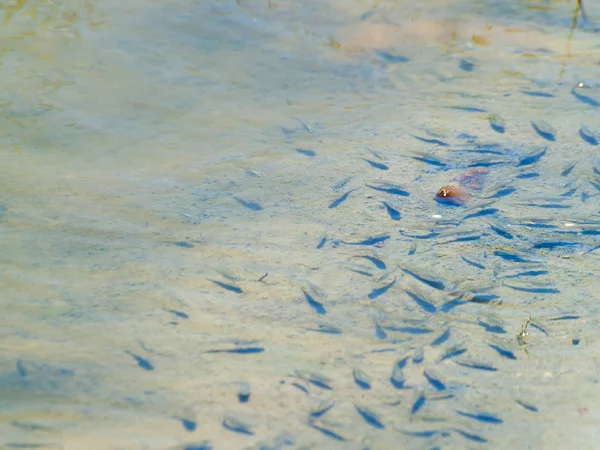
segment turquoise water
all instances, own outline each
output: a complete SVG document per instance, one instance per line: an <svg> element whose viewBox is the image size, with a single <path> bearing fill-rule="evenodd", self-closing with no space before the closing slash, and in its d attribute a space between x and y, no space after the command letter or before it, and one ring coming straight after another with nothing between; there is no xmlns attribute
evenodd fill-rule
<svg viewBox="0 0 600 450"><path fill-rule="evenodd" d="M593 448L599 437L597 308L600 164L597 158L599 121L597 5L585 3L589 20L570 31L576 2L430 2L422 3L332 0L328 2L241 1L235 2L17 2L3 7L1 60L3 73L0 215L1 257L0 445L7 448L124 449L352 448ZM434 198L440 187L462 181L469 196L463 206L440 205Z"/></svg>

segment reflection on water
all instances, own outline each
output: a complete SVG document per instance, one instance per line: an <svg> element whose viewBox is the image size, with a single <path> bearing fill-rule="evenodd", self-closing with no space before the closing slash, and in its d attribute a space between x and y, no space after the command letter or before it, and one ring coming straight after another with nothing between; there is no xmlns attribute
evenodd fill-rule
<svg viewBox="0 0 600 450"><path fill-rule="evenodd" d="M464 446L588 447L598 439L596 305L598 258L600 167L595 155L600 137L596 6L585 3L590 21L570 30L576 2L429 2L425 4L333 0L325 2L242 1L234 2L14 2L3 5L3 73L0 219L2 307L0 443L5 447L76 448L374 448Z"/></svg>

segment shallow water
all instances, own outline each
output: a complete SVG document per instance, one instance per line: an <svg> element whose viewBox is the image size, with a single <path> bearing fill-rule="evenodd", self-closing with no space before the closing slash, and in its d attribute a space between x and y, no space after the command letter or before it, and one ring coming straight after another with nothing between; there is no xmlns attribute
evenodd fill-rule
<svg viewBox="0 0 600 450"><path fill-rule="evenodd" d="M580 23L569 38L574 2L428 2L424 4L344 0L292 2L241 1L235 2L17 2L4 8L2 60L4 76L0 203L2 319L0 350L0 445L74 449L293 448L403 448L460 447L591 448L599 437L597 315L600 166L593 132L600 129L597 30L600 8L585 3L590 22ZM489 171L470 183L466 205L450 206L435 202L436 191L475 167Z"/></svg>

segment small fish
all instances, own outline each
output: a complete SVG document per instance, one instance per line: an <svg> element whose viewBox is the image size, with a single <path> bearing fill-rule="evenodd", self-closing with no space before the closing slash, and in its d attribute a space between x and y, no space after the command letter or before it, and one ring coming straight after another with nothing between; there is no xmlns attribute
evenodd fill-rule
<svg viewBox="0 0 600 450"><path fill-rule="evenodd" d="M401 55L396 55L388 52L386 51L380 50L376 52L378 56L384 60L389 63L405 63L410 61L410 59L406 57Z"/></svg>
<svg viewBox="0 0 600 450"><path fill-rule="evenodd" d="M262 353L266 350L261 346L238 346L238 347L223 349L213 349L205 351L205 353L217 354L218 353L241 354L255 354Z"/></svg>
<svg viewBox="0 0 600 450"><path fill-rule="evenodd" d="M411 134L412 137L418 140L427 143L445 147L450 145L449 144L443 141L437 139L433 139L425 138L414 135Z"/></svg>
<svg viewBox="0 0 600 450"><path fill-rule="evenodd" d="M353 377L356 384L362 389L366 390L370 390L371 388L371 380L370 378L363 370L359 369L354 369L353 372Z"/></svg>
<svg viewBox="0 0 600 450"><path fill-rule="evenodd" d="M410 256L414 255L417 249L417 245L416 241L412 241L414 242L411 242L411 245L408 252L408 256Z"/></svg>
<svg viewBox="0 0 600 450"><path fill-rule="evenodd" d="M387 234L380 234L382 235L373 236L365 239L361 239L356 241L339 241L342 243L348 245L374 245L385 241L388 240L391 236Z"/></svg>
<svg viewBox="0 0 600 450"><path fill-rule="evenodd" d="M380 163L364 158L359 158L366 162L372 167L383 171L389 170L389 167L386 165L382 163Z"/></svg>
<svg viewBox="0 0 600 450"><path fill-rule="evenodd" d="M570 91L573 96L578 100L588 105L595 107L600 107L600 102L599 102L593 98L584 94L579 93L577 89L574 87Z"/></svg>
<svg viewBox="0 0 600 450"><path fill-rule="evenodd" d="M522 254L513 251L505 250L494 250L494 255L499 257L505 260L515 262L524 262L522 263L531 262L536 262Z"/></svg>
<svg viewBox="0 0 600 450"><path fill-rule="evenodd" d="M478 370L487 371L497 371L498 369L490 364L475 361L466 359L454 359L453 361L457 364L464 367Z"/></svg>
<svg viewBox="0 0 600 450"><path fill-rule="evenodd" d="M232 416L228 415L224 419L222 423L223 427L228 430L234 432L247 435L254 435L254 432L252 431L252 427L248 424Z"/></svg>
<svg viewBox="0 0 600 450"><path fill-rule="evenodd" d="M438 391L442 391L446 389L446 384L442 380L438 373L433 369L428 369L424 371L424 376L431 386Z"/></svg>
<svg viewBox="0 0 600 450"><path fill-rule="evenodd" d="M399 211L392 206L387 202L385 201L380 202L384 205L390 218L395 221L399 221L401 219L401 215Z"/></svg>
<svg viewBox="0 0 600 450"><path fill-rule="evenodd" d="M344 442L347 441L347 438L343 436L340 432L336 430L334 425L324 421L320 420L315 420L313 419L308 421L308 426L322 433L326 436L338 441Z"/></svg>
<svg viewBox="0 0 600 450"><path fill-rule="evenodd" d="M166 312L169 312L180 318L187 319L189 318L189 315L185 313L176 310L170 309L165 309Z"/></svg>
<svg viewBox="0 0 600 450"><path fill-rule="evenodd" d="M562 171L560 175L564 177L564 176L568 176L577 164L577 162L568 166Z"/></svg>
<svg viewBox="0 0 600 450"><path fill-rule="evenodd" d="M381 340L384 340L388 338L387 334L383 328L377 323L375 323L375 329L376 337Z"/></svg>
<svg viewBox="0 0 600 450"><path fill-rule="evenodd" d="M239 386L237 395L239 403L246 403L250 400L251 390L250 385L246 382L242 382Z"/></svg>
<svg viewBox="0 0 600 450"><path fill-rule="evenodd" d="M433 348L440 345L448 340L450 336L450 328L448 328L430 344Z"/></svg>
<svg viewBox="0 0 600 450"><path fill-rule="evenodd" d="M27 377L28 373L23 363L24 362L19 359L16 363L16 371L19 376L19 377L23 378Z"/></svg>
<svg viewBox="0 0 600 450"><path fill-rule="evenodd" d="M297 148L296 147L295 151L305 156L312 157L316 156L316 154L313 150L309 150Z"/></svg>
<svg viewBox="0 0 600 450"><path fill-rule="evenodd" d="M382 295L388 291L395 283L397 278L393 277L395 278L392 281L381 287L373 289L368 295L368 298L372 300Z"/></svg>
<svg viewBox="0 0 600 450"><path fill-rule="evenodd" d="M179 417L174 417L174 419L180 421L186 431L191 432L195 431L197 427L197 423L193 420L188 419Z"/></svg>
<svg viewBox="0 0 600 450"><path fill-rule="evenodd" d="M333 190L337 191L341 189L345 186L346 186L349 181L353 178L353 175L350 175L340 181L333 186L332 187Z"/></svg>
<svg viewBox="0 0 600 450"><path fill-rule="evenodd" d="M539 173L533 172L529 172L527 173L522 173L516 176L519 179L529 179L536 178L540 176Z"/></svg>
<svg viewBox="0 0 600 450"><path fill-rule="evenodd" d="M468 350L459 344L457 345L452 347L446 350L443 355L442 355L438 361L438 363L447 359L450 359L460 355L466 352Z"/></svg>
<svg viewBox="0 0 600 450"><path fill-rule="evenodd" d="M392 373L390 377L390 381L393 386L398 389L404 389L405 387L405 382L406 382L402 369L396 364L394 364L394 369L393 367Z"/></svg>
<svg viewBox="0 0 600 450"><path fill-rule="evenodd" d="M437 312L437 309L433 302L425 299L425 295L423 292L415 293L418 291L413 287L414 292L406 288L405 291L417 304L420 308L429 313L433 313Z"/></svg>
<svg viewBox="0 0 600 450"><path fill-rule="evenodd" d="M513 360L517 359L513 352L507 349L495 344L488 344L488 346L494 350L501 356L507 359Z"/></svg>
<svg viewBox="0 0 600 450"><path fill-rule="evenodd" d="M248 176L251 176L259 178L265 177L263 176L265 175L253 169L247 168L242 166L237 166L242 169L243 169Z"/></svg>
<svg viewBox="0 0 600 450"><path fill-rule="evenodd" d="M375 428L382 429L386 428L382 421L379 414L372 410L372 409L365 406L361 406L354 404L355 407L360 416L362 417L365 422Z"/></svg>
<svg viewBox="0 0 600 450"><path fill-rule="evenodd" d="M239 294L240 294L244 291L241 288L233 284L221 282L216 280L208 279L208 280L221 287L229 291Z"/></svg>
<svg viewBox="0 0 600 450"><path fill-rule="evenodd" d="M579 242L567 241L543 241L535 243L532 247L534 249L553 249L561 247L569 247L579 245L581 244Z"/></svg>
<svg viewBox="0 0 600 450"><path fill-rule="evenodd" d="M318 301L310 294L303 288L302 287L302 291L304 295L307 302L316 313L321 315L325 315L327 311L326 310L323 304Z"/></svg>
<svg viewBox="0 0 600 450"><path fill-rule="evenodd" d="M502 334L506 334L506 331L501 325L497 324L490 324L486 322L482 321L479 321L478 324L485 329L486 332Z"/></svg>
<svg viewBox="0 0 600 450"><path fill-rule="evenodd" d="M551 318L548 320L554 321L573 320L577 320L581 318L579 315L567 315L558 317L552 318Z"/></svg>
<svg viewBox="0 0 600 450"><path fill-rule="evenodd" d="M471 213L464 216L461 220L462 221L468 220L468 219L480 217L485 216L492 215L498 212L498 208L481 208L476 210L475 210Z"/></svg>
<svg viewBox="0 0 600 450"><path fill-rule="evenodd" d="M458 429L454 428L451 430L459 434L465 438L474 442L483 443L489 442L488 441L488 440L481 436L468 432Z"/></svg>
<svg viewBox="0 0 600 450"><path fill-rule="evenodd" d="M487 413L470 413L458 410L454 411L459 415L468 418L481 422L493 424L499 424L503 423L503 420L495 415Z"/></svg>
<svg viewBox="0 0 600 450"><path fill-rule="evenodd" d="M409 234L402 230L400 230L400 234L401 234L405 237L406 237L414 239L430 239L438 237L441 233L439 232L434 232L428 233L424 235L419 235Z"/></svg>
<svg viewBox="0 0 600 450"><path fill-rule="evenodd" d="M335 400L330 399L326 399L317 402L312 405L310 415L311 417L316 418L323 416L323 415L334 407L336 403Z"/></svg>
<svg viewBox="0 0 600 450"><path fill-rule="evenodd" d="M521 92L526 95L534 97L548 98L552 98L557 97L553 94L540 91L534 91L522 90Z"/></svg>
<svg viewBox="0 0 600 450"><path fill-rule="evenodd" d="M410 269L399 266L401 270L410 275L414 278L435 289L444 290L445 286L444 282L440 279L424 271L417 269Z"/></svg>
<svg viewBox="0 0 600 450"><path fill-rule="evenodd" d="M139 367L147 371L150 371L154 370L154 367L150 361L138 355L128 351L124 351L129 355L135 360Z"/></svg>
<svg viewBox="0 0 600 450"><path fill-rule="evenodd" d="M546 153L547 149L544 149L536 153L531 153L521 158L516 165L516 167L521 167L537 163Z"/></svg>
<svg viewBox="0 0 600 450"><path fill-rule="evenodd" d="M422 154L417 154L417 156L412 156L412 158L418 161L420 161L426 164L432 165L434 166L443 167L447 166L447 164L439 159L432 155Z"/></svg>
<svg viewBox="0 0 600 450"><path fill-rule="evenodd" d="M411 195L404 189L399 185L392 183L382 182L380 183L375 183L367 184L366 186L374 190L380 191L388 194L401 196L405 197Z"/></svg>
<svg viewBox="0 0 600 450"><path fill-rule="evenodd" d="M509 163L510 161L505 159L494 157L487 157L470 163L466 166L471 168L478 167L489 167L496 166Z"/></svg>
<svg viewBox="0 0 600 450"><path fill-rule="evenodd" d="M502 237L508 239L513 239L514 237L508 230L499 224L497 223L490 222L489 224L491 229L497 234Z"/></svg>
<svg viewBox="0 0 600 450"><path fill-rule="evenodd" d="M444 108L446 108L460 110L468 112L478 112L483 113L487 111L483 108L476 107L470 106L448 106Z"/></svg>
<svg viewBox="0 0 600 450"><path fill-rule="evenodd" d="M175 242L171 242L171 244L184 248L193 248L194 246L194 245L184 241L179 241Z"/></svg>
<svg viewBox="0 0 600 450"><path fill-rule="evenodd" d="M551 124L544 120L541 120L537 122L531 122L531 124L534 129L538 134L540 136L546 140L553 142L555 141L555 133L554 129Z"/></svg>
<svg viewBox="0 0 600 450"><path fill-rule="evenodd" d="M477 268L482 269L486 269L486 267L480 262L472 257L467 258L466 256L462 255L461 258L462 260L471 265Z"/></svg>
<svg viewBox="0 0 600 450"><path fill-rule="evenodd" d="M510 284L504 283L504 286L518 291L531 293L548 294L556 294L561 292L558 289L550 287L540 286L534 286L520 285Z"/></svg>
<svg viewBox="0 0 600 450"><path fill-rule="evenodd" d="M467 72L471 72L473 71L475 67L475 63L472 61L468 59L461 58L459 62L459 68L464 71Z"/></svg>
<svg viewBox="0 0 600 450"><path fill-rule="evenodd" d="M323 375L315 372L300 370L296 370L295 373L299 378L314 385L315 386L327 390L332 390L331 381L330 379Z"/></svg>
<svg viewBox="0 0 600 450"><path fill-rule="evenodd" d="M356 255L351 257L351 259L354 258L363 258L368 260L374 264L378 269L382 270L386 270L387 266L385 262L379 258L376 257L371 255Z"/></svg>
<svg viewBox="0 0 600 450"><path fill-rule="evenodd" d="M248 209L255 211L260 211L264 209L258 202L245 200L235 196L232 197L241 205Z"/></svg>
<svg viewBox="0 0 600 450"><path fill-rule="evenodd" d="M415 399L411 408L411 415L415 414L424 406L426 402L426 398L423 392L419 392L415 395Z"/></svg>
<svg viewBox="0 0 600 450"><path fill-rule="evenodd" d="M600 140L600 132L584 124L580 129L579 133L582 139L588 143L595 146L599 144Z"/></svg>
<svg viewBox="0 0 600 450"><path fill-rule="evenodd" d="M357 189L358 188L353 188L345 193L341 196L333 201L328 207L330 209L336 208L338 206L346 200L350 194L351 193Z"/></svg>
<svg viewBox="0 0 600 450"><path fill-rule="evenodd" d="M316 249L322 249L325 245L327 240L327 236L323 236L325 237L322 237L318 244L317 243Z"/></svg>
<svg viewBox="0 0 600 450"><path fill-rule="evenodd" d="M424 349L425 348L421 347L417 349L413 355L413 359L412 360L413 364L419 364L423 362L424 360Z"/></svg>
<svg viewBox="0 0 600 450"><path fill-rule="evenodd" d="M524 402L520 400L515 400L515 402L524 408L530 411L534 412L538 412L538 408L535 406L531 404Z"/></svg>
<svg viewBox="0 0 600 450"><path fill-rule="evenodd" d="M452 243L458 243L478 240L483 236L480 234L476 234L472 235L462 236L460 237L444 241L438 242L433 245L444 245Z"/></svg>

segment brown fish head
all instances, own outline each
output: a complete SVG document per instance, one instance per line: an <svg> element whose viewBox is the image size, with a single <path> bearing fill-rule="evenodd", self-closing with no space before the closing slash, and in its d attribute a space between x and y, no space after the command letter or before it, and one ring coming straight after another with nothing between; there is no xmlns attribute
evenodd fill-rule
<svg viewBox="0 0 600 450"><path fill-rule="evenodd" d="M439 189L435 197L436 201L446 204L455 205L461 205L465 204L468 199L469 195L465 188L457 184L452 184L450 185L446 185Z"/></svg>

